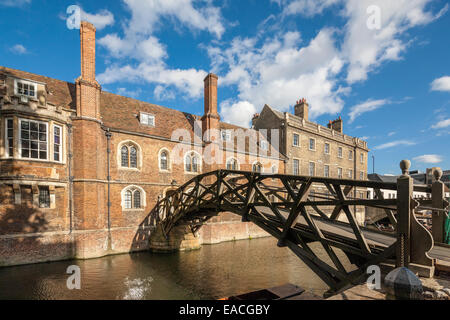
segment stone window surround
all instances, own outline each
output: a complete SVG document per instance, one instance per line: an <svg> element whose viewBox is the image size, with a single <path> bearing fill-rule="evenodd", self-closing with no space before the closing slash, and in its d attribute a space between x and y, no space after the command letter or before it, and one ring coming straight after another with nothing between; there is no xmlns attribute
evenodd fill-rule
<svg viewBox="0 0 450 320"><path fill-rule="evenodd" d="M326 178L330 177L330 166L328 165L324 165L324 177L328 177ZM326 168L328 168L328 172L327 173Z"/></svg>
<svg viewBox="0 0 450 320"><path fill-rule="evenodd" d="M293 132L292 139L292 146L295 147L300 148L301 146L301 137L300 133L296 132ZM298 137L298 145L295 145L294 142L295 141L294 136L297 135Z"/></svg>
<svg viewBox="0 0 450 320"><path fill-rule="evenodd" d="M160 172L171 172L172 170L172 162L170 150L164 147L160 149L158 153L158 167ZM167 154L167 169L162 169L161 166L161 156L163 152L166 152Z"/></svg>
<svg viewBox="0 0 450 320"><path fill-rule="evenodd" d="M316 174L316 163L313 161L309 161L308 168L308 172L309 176L315 176ZM313 173L312 175L311 173L311 164L314 166L312 167L314 172Z"/></svg>
<svg viewBox="0 0 450 320"><path fill-rule="evenodd" d="M24 96L30 98L36 99L37 97L37 83L33 82L33 81L18 79L15 78L14 81L14 94L17 96ZM30 85L34 86L34 96L22 94L18 93L18 83L26 84L26 85L30 86Z"/></svg>
<svg viewBox="0 0 450 320"><path fill-rule="evenodd" d="M338 147L338 153L337 157L342 159L343 157L343 147L339 146Z"/></svg>
<svg viewBox="0 0 450 320"><path fill-rule="evenodd" d="M343 177L343 169L342 167L338 167L337 170L337 175L339 179L342 179Z"/></svg>
<svg viewBox="0 0 450 320"><path fill-rule="evenodd" d="M234 160L236 162L237 168L233 170L238 170L239 172L240 168L240 164L238 160L234 157L230 157L226 159L226 167L228 170L228 165L231 160Z"/></svg>
<svg viewBox="0 0 450 320"><path fill-rule="evenodd" d="M3 144L4 148L4 153L0 158L1 159L9 159L21 161L42 162L61 164L66 164L66 135L67 137L65 126L61 123L54 120L20 116L14 115L9 116L5 116L3 124L5 129L3 133L4 135ZM30 121L34 121L48 124L47 125L47 159L22 158L21 155L20 130L20 126L21 120ZM54 131L53 129L55 125L61 128L61 161L54 161L54 148L53 139ZM13 119L13 129L14 153L13 157L9 157L8 150L6 150L8 145L6 128L7 128L7 119ZM49 138L51 134L52 138Z"/></svg>
<svg viewBox="0 0 450 320"><path fill-rule="evenodd" d="M140 187L136 185L129 185L122 189L121 194L121 205L122 211L141 211L145 210L147 204L146 201L146 194L143 188ZM141 201L141 206L140 208L136 208L126 209L125 206L125 193L128 191L135 191L135 189L139 191L141 196L140 203Z"/></svg>
<svg viewBox="0 0 450 320"><path fill-rule="evenodd" d="M196 175L202 173L202 159L201 155L197 152L193 150L191 150L186 152L183 158L184 159L183 163L184 171L185 174L191 174ZM189 155L193 155L194 153L198 159L198 164L197 162L198 169L196 172L192 171L187 171L186 168L186 160ZM191 165L192 167L192 164Z"/></svg>
<svg viewBox="0 0 450 320"><path fill-rule="evenodd" d="M325 142L324 145L324 154L329 155L331 154L331 144L329 142ZM326 146L328 146L328 153L327 151Z"/></svg>
<svg viewBox="0 0 450 320"><path fill-rule="evenodd" d="M252 164L252 172L257 172L254 169L255 165L259 165L259 166L261 170L260 172L261 174L264 173L264 168L260 161L254 161Z"/></svg>
<svg viewBox="0 0 450 320"><path fill-rule="evenodd" d="M56 207L56 199L55 190L57 186L51 184L45 183L35 183L33 184L13 183L14 203L16 205L21 205L22 201L21 186L31 186L32 192L33 206L42 210L55 209ZM39 187L48 187L50 194L50 207L40 207L39 198Z"/></svg>
<svg viewBox="0 0 450 320"><path fill-rule="evenodd" d="M301 173L301 160L298 158L293 158L292 167L292 174L295 175L300 175ZM294 164L296 160L298 164L298 171L299 172L295 173L295 168Z"/></svg>
<svg viewBox="0 0 450 320"><path fill-rule="evenodd" d="M316 151L316 146L317 142L315 138L309 138L308 145L308 149L311 151ZM311 145L311 141L314 141L314 147L312 150Z"/></svg>
<svg viewBox="0 0 450 320"><path fill-rule="evenodd" d="M132 140L124 140L119 143L117 147L117 160L118 168L119 170L140 171L143 165L142 152L142 150L139 144ZM130 146L134 146L137 150L137 168L123 167L122 164L121 154L121 150L124 145Z"/></svg>

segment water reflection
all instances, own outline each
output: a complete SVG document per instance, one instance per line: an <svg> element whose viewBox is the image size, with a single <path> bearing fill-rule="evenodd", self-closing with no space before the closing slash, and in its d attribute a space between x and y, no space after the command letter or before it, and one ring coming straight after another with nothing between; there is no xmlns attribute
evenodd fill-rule
<svg viewBox="0 0 450 320"><path fill-rule="evenodd" d="M210 246L203 246L201 250L189 252L169 254L153 254L145 252L107 257L92 260L56 262L0 269L0 299L214 299L289 283L293 283L320 295L328 289L325 284L287 248L278 248L274 238L265 238L246 241L231 242ZM67 267L74 264L81 267L81 290L67 290L66 281L70 275L66 273ZM318 244L313 244L315 248L323 255ZM347 260L346 267L350 266Z"/></svg>

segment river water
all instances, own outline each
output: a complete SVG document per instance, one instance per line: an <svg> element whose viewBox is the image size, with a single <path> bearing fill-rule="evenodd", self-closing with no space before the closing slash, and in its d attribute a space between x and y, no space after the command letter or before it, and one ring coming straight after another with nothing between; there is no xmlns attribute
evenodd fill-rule
<svg viewBox="0 0 450 320"><path fill-rule="evenodd" d="M0 299L176 299L216 299L290 283L300 286L320 296L327 290L327 286L303 263L287 248L278 248L274 238L256 239L230 242L214 245L205 245L200 250L168 254L156 254L145 252L104 257L99 259L55 262L4 268L0 268ZM66 272L70 265L80 266L81 276L81 290L68 290L66 283L69 276ZM317 243L312 245L323 257L323 252Z"/></svg>

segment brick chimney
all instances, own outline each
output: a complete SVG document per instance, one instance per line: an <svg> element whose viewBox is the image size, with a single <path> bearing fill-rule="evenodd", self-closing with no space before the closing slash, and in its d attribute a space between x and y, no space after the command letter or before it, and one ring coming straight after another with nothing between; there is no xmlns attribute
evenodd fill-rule
<svg viewBox="0 0 450 320"><path fill-rule="evenodd" d="M81 76L76 80L77 96L77 115L98 119L100 118L99 110L100 86L95 78L95 45L96 29L90 22L82 21L80 25L80 40L81 62Z"/></svg>
<svg viewBox="0 0 450 320"><path fill-rule="evenodd" d="M80 23L81 74L76 81L76 98L77 114L72 119L73 158L69 161L73 162L73 200L74 230L106 229L109 225L105 213L107 209L106 188L103 182L108 176L105 164L107 160L107 140L102 125L100 113L100 101L101 87L95 79L95 44L96 28L91 24L84 21ZM76 249L79 257L88 258L90 254L88 248L81 247Z"/></svg>
<svg viewBox="0 0 450 320"><path fill-rule="evenodd" d="M335 120L332 121L330 120L327 126L328 128L332 129L341 133L343 133L343 121L341 117L339 115L339 118Z"/></svg>
<svg viewBox="0 0 450 320"><path fill-rule="evenodd" d="M202 128L203 136L206 130L219 130L220 117L217 110L217 90L218 76L214 74L210 73L204 80L204 115L202 118ZM205 137L205 142L211 142L211 136Z"/></svg>
<svg viewBox="0 0 450 320"><path fill-rule="evenodd" d="M309 106L305 98L300 99L302 100L297 101L295 107L294 106L295 115L302 118L306 120L308 120L308 116Z"/></svg>

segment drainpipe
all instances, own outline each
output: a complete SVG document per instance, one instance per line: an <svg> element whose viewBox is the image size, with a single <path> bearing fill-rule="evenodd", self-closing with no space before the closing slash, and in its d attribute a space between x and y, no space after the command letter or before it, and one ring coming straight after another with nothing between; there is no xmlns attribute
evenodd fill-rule
<svg viewBox="0 0 450 320"><path fill-rule="evenodd" d="M67 124L68 132L68 168L69 190L69 210L70 222L69 229L70 233L68 234L72 234L73 228L73 186L72 165L72 160L73 156L72 145L72 124Z"/></svg>
<svg viewBox="0 0 450 320"><path fill-rule="evenodd" d="M110 152L111 154L110 143L111 137L112 135L109 128L106 128L105 133L107 140L107 216L108 234L108 238L107 249L108 253L112 252L112 247L111 226L111 207L110 186L111 179L110 170Z"/></svg>
<svg viewBox="0 0 450 320"><path fill-rule="evenodd" d="M111 137L112 135L109 128L107 128L105 133L107 140L107 207L108 227L108 231L110 234L111 224L110 213L111 209L110 190L110 183L111 179L110 172L110 152L111 154L110 143Z"/></svg>

